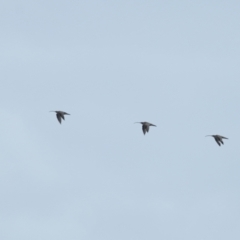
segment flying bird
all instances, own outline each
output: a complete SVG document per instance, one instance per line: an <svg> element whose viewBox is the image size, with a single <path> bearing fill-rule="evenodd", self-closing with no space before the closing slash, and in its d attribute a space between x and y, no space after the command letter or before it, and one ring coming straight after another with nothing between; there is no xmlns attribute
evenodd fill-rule
<svg viewBox="0 0 240 240"><path fill-rule="evenodd" d="M149 127L151 126L155 126L156 128L156 125L146 122L134 122L137 123L141 123L142 125L142 130L145 136L145 133L149 131Z"/></svg>
<svg viewBox="0 0 240 240"><path fill-rule="evenodd" d="M224 144L223 139L229 139L225 137L220 135L208 135L205 137L209 136L213 137L219 146L221 146L221 144Z"/></svg>
<svg viewBox="0 0 240 240"><path fill-rule="evenodd" d="M55 112L56 114L56 116L60 124L61 124L62 119L65 120L64 115L71 115L67 113L62 111L49 111L51 112Z"/></svg>

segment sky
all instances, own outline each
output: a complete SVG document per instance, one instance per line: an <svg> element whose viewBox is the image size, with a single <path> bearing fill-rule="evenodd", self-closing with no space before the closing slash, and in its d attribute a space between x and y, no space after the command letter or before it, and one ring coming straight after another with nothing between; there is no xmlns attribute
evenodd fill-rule
<svg viewBox="0 0 240 240"><path fill-rule="evenodd" d="M123 0L119 1L43 0L12 0L0 2L0 66L1 137L0 168L0 240L53 240L123 240L175 240L240 240L240 153L239 142L240 124L239 107L240 71L239 67L240 45L240 1L191 1ZM60 124L51 110L61 110L71 114ZM208 134L219 134L228 138L220 148ZM156 125L144 136L140 124L133 123L147 121Z"/></svg>

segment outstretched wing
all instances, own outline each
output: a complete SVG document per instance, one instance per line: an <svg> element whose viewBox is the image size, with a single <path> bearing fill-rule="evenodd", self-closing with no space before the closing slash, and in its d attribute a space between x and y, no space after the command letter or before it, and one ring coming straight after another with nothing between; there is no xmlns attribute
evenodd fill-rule
<svg viewBox="0 0 240 240"><path fill-rule="evenodd" d="M224 143L221 137L219 137L218 139L219 143L220 141L223 145Z"/></svg>
<svg viewBox="0 0 240 240"><path fill-rule="evenodd" d="M69 113L63 112L63 114L67 115L71 115Z"/></svg>
<svg viewBox="0 0 240 240"><path fill-rule="evenodd" d="M215 139L215 140L220 147L221 145L218 139Z"/></svg>
<svg viewBox="0 0 240 240"><path fill-rule="evenodd" d="M217 141L221 143L221 144L225 144L224 143L220 137Z"/></svg>
<svg viewBox="0 0 240 240"><path fill-rule="evenodd" d="M143 124L142 126L142 130L144 134L144 136L147 131L148 133L148 129L147 126Z"/></svg>
<svg viewBox="0 0 240 240"><path fill-rule="evenodd" d="M146 130L148 133L149 129L149 125L146 125Z"/></svg>
<svg viewBox="0 0 240 240"><path fill-rule="evenodd" d="M61 124L61 114L57 113L56 116L60 124Z"/></svg>
<svg viewBox="0 0 240 240"><path fill-rule="evenodd" d="M149 126L144 124L143 123L142 128L144 134L145 136L145 133L149 131Z"/></svg>
<svg viewBox="0 0 240 240"><path fill-rule="evenodd" d="M145 125L142 125L142 130L145 136L146 130L146 129Z"/></svg>
<svg viewBox="0 0 240 240"><path fill-rule="evenodd" d="M223 139L229 139L223 136L219 136Z"/></svg>

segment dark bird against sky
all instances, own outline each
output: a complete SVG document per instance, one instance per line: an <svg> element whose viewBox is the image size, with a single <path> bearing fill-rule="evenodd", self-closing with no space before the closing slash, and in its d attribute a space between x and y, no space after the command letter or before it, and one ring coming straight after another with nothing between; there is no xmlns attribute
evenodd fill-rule
<svg viewBox="0 0 240 240"><path fill-rule="evenodd" d="M141 123L142 125L142 130L145 136L145 133L149 131L149 127L151 126L155 126L156 128L156 125L146 122L135 122L137 123Z"/></svg>
<svg viewBox="0 0 240 240"><path fill-rule="evenodd" d="M65 120L64 115L71 115L67 113L62 111L49 111L51 112L55 112L56 114L56 116L60 124L61 124L61 121L62 119Z"/></svg>
<svg viewBox="0 0 240 240"><path fill-rule="evenodd" d="M220 135L208 135L205 137L210 136L212 136L220 147L222 143L223 145L224 143L222 139L229 139L225 137Z"/></svg>

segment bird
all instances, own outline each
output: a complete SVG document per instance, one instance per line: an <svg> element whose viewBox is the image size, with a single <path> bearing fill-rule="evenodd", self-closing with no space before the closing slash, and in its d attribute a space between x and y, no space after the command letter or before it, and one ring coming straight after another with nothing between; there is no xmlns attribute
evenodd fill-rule
<svg viewBox="0 0 240 240"><path fill-rule="evenodd" d="M62 119L65 120L64 115L71 115L67 113L62 111L49 111L51 112L55 112L56 114L56 116L60 124L61 124L61 121Z"/></svg>
<svg viewBox="0 0 240 240"><path fill-rule="evenodd" d="M149 127L152 126L158 127L156 125L146 122L134 122L137 123L141 123L142 125L142 130L145 136L145 133L149 131Z"/></svg>
<svg viewBox="0 0 240 240"><path fill-rule="evenodd" d="M223 144L224 144L223 139L229 139L225 137L220 135L206 135L206 138L208 136L212 136L220 147L222 143Z"/></svg>

